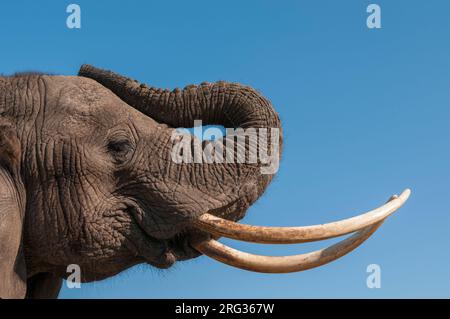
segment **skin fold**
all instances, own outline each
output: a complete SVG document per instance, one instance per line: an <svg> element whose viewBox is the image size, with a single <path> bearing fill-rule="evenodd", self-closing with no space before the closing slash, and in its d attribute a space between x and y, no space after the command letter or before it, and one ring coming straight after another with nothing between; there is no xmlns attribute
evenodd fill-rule
<svg viewBox="0 0 450 319"><path fill-rule="evenodd" d="M67 265L79 264L83 283L109 277L137 264L144 263L160 268L168 268L178 261L194 258L201 255L188 244L192 236L208 236L193 229L193 221L205 212L236 221L244 217L247 210L264 192L274 175L260 172L261 163L191 163L175 164L171 158L173 130L178 127L192 127L195 119L202 120L204 125L215 124L231 127L281 128L279 118L269 102L253 89L237 84L223 82L201 84L171 91L152 88L111 72L83 65L78 76L53 76L42 74L21 74L0 78L0 298L56 298L63 278L68 276Z"/></svg>

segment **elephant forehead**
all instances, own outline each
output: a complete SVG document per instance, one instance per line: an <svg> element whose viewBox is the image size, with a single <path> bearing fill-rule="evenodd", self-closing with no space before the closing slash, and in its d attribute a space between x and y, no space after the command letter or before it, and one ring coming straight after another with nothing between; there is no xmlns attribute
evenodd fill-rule
<svg viewBox="0 0 450 319"><path fill-rule="evenodd" d="M49 110L47 111L51 116L48 117L48 128L59 133L70 132L71 134L82 135L89 134L96 130L106 129L129 118L131 108L110 91L101 85L94 81L86 78L65 76L56 76L51 79L52 85L50 85L47 94L47 98L49 101Z"/></svg>

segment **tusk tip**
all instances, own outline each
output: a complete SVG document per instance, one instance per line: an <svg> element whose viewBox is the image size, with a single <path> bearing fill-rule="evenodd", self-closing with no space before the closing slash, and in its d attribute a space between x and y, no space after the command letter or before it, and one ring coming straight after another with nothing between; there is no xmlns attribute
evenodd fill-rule
<svg viewBox="0 0 450 319"><path fill-rule="evenodd" d="M410 188L406 188L402 193L401 196L405 198L405 200L408 199L411 194L411 190Z"/></svg>

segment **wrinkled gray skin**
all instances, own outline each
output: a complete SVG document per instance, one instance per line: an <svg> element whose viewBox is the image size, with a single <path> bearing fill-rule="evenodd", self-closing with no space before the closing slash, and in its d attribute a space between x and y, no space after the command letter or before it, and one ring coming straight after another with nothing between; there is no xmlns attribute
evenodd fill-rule
<svg viewBox="0 0 450 319"><path fill-rule="evenodd" d="M40 74L24 74L0 78L0 298L52 298L58 295L62 279L67 277L67 264L80 264L83 282L99 280L116 274L136 264L146 263L159 268L168 268L177 261L193 258L200 255L188 245L190 236L199 236L192 227L192 221L206 211L233 220L241 219L250 205L264 192L273 176L260 174L259 164L175 164L171 159L171 135L174 127L192 127L195 119L202 119L204 124L220 124L226 127L280 127L279 119L269 102L252 89L241 85L222 82L187 87L183 90L165 91L148 87L116 74L83 65L79 76L52 76Z"/></svg>

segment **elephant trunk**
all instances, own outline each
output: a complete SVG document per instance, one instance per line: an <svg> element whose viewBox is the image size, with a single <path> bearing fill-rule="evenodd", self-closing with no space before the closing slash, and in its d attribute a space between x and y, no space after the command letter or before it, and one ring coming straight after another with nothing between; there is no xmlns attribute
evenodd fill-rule
<svg viewBox="0 0 450 319"><path fill-rule="evenodd" d="M239 137L225 137L225 146L231 145L236 150L233 155L232 164L212 165L208 168L202 167L205 175L217 175L220 169L221 180L231 185L221 185L222 189L237 193L235 189L240 188L239 194L246 197L246 206L252 204L265 190L277 169L282 146L282 136L280 119L270 102L252 88L238 84L220 81L215 83L203 83L197 86L189 85L182 90L176 89L171 91L147 86L134 80L109 71L99 69L89 65L82 65L78 75L93 79L109 89L125 102L158 122L166 124L174 128L181 127L194 127L194 120L201 120L203 125L222 125L228 129L242 129L245 146L230 143L232 139L239 142ZM256 133L260 137L255 136L257 143L251 143L251 135ZM239 149L244 150L244 158L238 158ZM261 161L261 154L266 154L266 159ZM188 165L185 169L193 169ZM251 160L252 155L257 160ZM270 158L271 164L266 160ZM237 218L243 217L241 213ZM255 153L250 155L250 150ZM263 167L269 168L264 171Z"/></svg>
<svg viewBox="0 0 450 319"><path fill-rule="evenodd" d="M258 128L276 128L281 129L280 120L270 102L252 88L233 83L221 81L214 83L203 83L199 86L190 85L181 90L176 88L172 91L151 87L110 71L102 70L89 65L82 65L78 75L93 79L111 90L124 101L155 120L174 127L191 127L194 120L202 120L205 125L214 124L222 125L226 127L243 128L253 127Z"/></svg>

